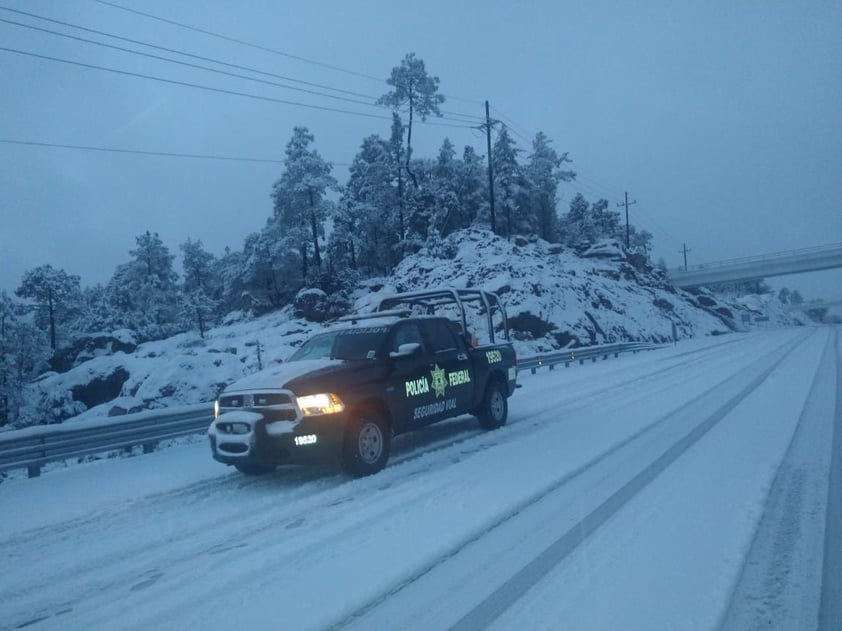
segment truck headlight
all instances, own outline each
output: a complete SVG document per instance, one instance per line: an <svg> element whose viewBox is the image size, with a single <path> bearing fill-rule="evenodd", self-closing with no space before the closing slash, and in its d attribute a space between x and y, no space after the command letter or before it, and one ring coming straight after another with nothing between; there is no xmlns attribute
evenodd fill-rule
<svg viewBox="0 0 842 631"><path fill-rule="evenodd" d="M330 414L338 413L344 411L345 407L341 400L337 395L330 393L316 394L296 397L298 405L302 412L303 416L308 416Z"/></svg>

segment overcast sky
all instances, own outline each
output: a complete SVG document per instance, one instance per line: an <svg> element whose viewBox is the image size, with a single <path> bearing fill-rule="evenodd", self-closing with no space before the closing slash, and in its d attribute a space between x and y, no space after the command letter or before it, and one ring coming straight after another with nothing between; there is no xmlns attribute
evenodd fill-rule
<svg viewBox="0 0 842 631"><path fill-rule="evenodd" d="M372 100L388 90L384 80L407 52L415 52L441 81L446 118L413 130L417 156L433 156L446 135L460 148L469 143L485 155L485 138L474 128L488 98L493 116L507 123L524 150L537 130L547 133L558 152L568 152L579 181L562 187L562 211L577 191L592 201L604 196L615 204L629 191L632 223L655 234L655 257L677 267L686 241L690 264L842 242L842 3L837 1L603 2L376 1L256 0L112 0L115 4L268 48L273 52L225 40L93 0L2 0L2 7L324 86L317 87L234 69L228 71L357 100ZM295 125L307 126L341 182L365 135L389 135L389 111L208 72L12 25L11 21L203 65L211 64L0 9L0 47L237 92L363 113L359 116L198 89L0 50L0 139L5 140L279 160ZM25 270L47 263L81 276L83 285L105 282L145 230L158 232L174 253L187 238L199 239L214 253L241 247L245 236L261 227L271 212L270 188L281 172L282 164L146 156L30 146L0 142L0 288L13 292ZM811 297L842 298L842 269L775 281L775 285L798 286Z"/></svg>

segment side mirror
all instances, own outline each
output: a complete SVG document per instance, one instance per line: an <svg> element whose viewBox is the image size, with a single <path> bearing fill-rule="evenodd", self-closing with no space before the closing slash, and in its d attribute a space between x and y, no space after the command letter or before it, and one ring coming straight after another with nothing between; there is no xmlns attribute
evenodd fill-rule
<svg viewBox="0 0 842 631"><path fill-rule="evenodd" d="M399 345L399 346L397 351L390 352L389 356L392 358L399 358L416 356L420 356L421 352L421 343L407 343Z"/></svg>

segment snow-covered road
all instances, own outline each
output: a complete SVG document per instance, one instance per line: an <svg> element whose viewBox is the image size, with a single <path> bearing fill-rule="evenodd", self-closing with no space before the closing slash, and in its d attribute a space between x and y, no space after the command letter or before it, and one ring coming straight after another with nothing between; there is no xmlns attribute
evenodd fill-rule
<svg viewBox="0 0 842 631"><path fill-rule="evenodd" d="M838 628L840 593L840 514L842 443L839 331L823 327L696 340L641 355L519 378L523 386L510 401L510 425L491 434L479 431L473 418L460 418L398 440L389 467L376 476L354 481L327 469L288 469L260 478L247 478L212 461L204 441L130 459L106 460L50 472L40 478L8 480L0 488L0 629L564 629L789 629Z"/></svg>

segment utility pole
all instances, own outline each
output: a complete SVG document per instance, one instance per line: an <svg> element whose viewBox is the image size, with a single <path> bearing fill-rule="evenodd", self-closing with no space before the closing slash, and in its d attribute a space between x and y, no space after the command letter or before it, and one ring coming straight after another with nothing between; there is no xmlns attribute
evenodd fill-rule
<svg viewBox="0 0 842 631"><path fill-rule="evenodd" d="M636 200L629 202L628 195L625 191L625 199L624 203L618 203L617 206L620 207L625 206L626 232L626 248L629 249L630 247L629 224L629 218L628 209L629 205L633 205L637 203Z"/></svg>
<svg viewBox="0 0 842 631"><path fill-rule="evenodd" d="M496 234L495 207L495 200L493 182L492 149L491 140L491 133L492 123L489 112L489 103L486 99L485 106L486 122L484 126L487 138L487 149L489 189L490 219L492 233Z"/></svg>
<svg viewBox="0 0 842 631"><path fill-rule="evenodd" d="M693 250L687 248L686 243L683 244L683 249L677 252L681 253L679 254L683 253L684 261L684 270L686 273L687 269L687 253L692 251Z"/></svg>

